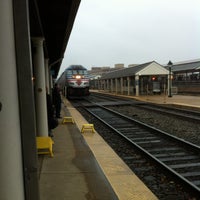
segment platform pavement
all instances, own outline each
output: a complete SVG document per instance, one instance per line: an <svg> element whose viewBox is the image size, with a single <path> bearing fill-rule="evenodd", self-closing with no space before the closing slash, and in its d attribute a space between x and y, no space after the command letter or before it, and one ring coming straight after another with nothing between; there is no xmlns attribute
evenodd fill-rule
<svg viewBox="0 0 200 200"><path fill-rule="evenodd" d="M168 95L143 95L145 96L133 97L139 100L155 103L164 104L181 105L179 106L192 107L199 108L200 110L200 96L196 96L182 95L174 95L171 97L166 96Z"/></svg>
<svg viewBox="0 0 200 200"><path fill-rule="evenodd" d="M112 188L99 167L96 160L91 151L85 142L79 130L76 125L71 123L63 125L62 123L62 119L59 120L59 125L53 132L54 136L53 139L54 143L53 147L54 157L52 158L47 155L43 156L39 156L39 166L40 170L39 174L39 178L40 200L86 200L90 199L99 200L97 199L107 200L111 199L116 200L118 199ZM61 112L62 116L66 115L64 108Z"/></svg>
<svg viewBox="0 0 200 200"><path fill-rule="evenodd" d="M55 143L53 148L55 157L51 158L47 156L40 158L40 177L39 181L40 189L40 200L73 200L71 199L80 200L113 200L117 199L124 200L130 199L131 200L156 200L157 198L113 151L101 137L97 132L93 133L89 132L81 134L81 127L83 123L88 123L77 110L73 108L67 100L64 100L64 105L68 106L62 110L62 116L66 115L70 115L75 119L75 124L68 124L62 125L60 119L60 124L54 131L54 137L53 139Z"/></svg>
<svg viewBox="0 0 200 200"><path fill-rule="evenodd" d="M123 95L117 94L117 96L119 96L136 99L143 101L151 102L153 103L178 105L182 106L199 108L200 110L200 94L199 96L181 95L175 94L171 96L173 97L168 97L168 95L162 95L164 94L158 95L147 95L133 96ZM111 93L101 90L89 90L92 92L103 93L111 95L116 95L115 93Z"/></svg>

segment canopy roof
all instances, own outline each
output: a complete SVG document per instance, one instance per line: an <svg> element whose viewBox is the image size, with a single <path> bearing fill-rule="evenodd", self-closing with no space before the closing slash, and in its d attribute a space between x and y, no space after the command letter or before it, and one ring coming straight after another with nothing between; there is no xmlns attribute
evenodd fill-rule
<svg viewBox="0 0 200 200"><path fill-rule="evenodd" d="M30 31L31 37L43 37L45 41L45 49L44 47L45 58L48 58L50 67L54 72L53 74L54 78L56 78L60 68L64 54L70 35L76 15L80 2L80 0L60 0L56 1L42 0L29 0L29 5Z"/></svg>
<svg viewBox="0 0 200 200"><path fill-rule="evenodd" d="M172 67L172 72L184 72L191 71L189 72L194 71L199 71L200 69L200 61L194 61L192 62L186 62L178 64L174 64Z"/></svg>
<svg viewBox="0 0 200 200"><path fill-rule="evenodd" d="M108 79L115 78L126 77L138 75L142 76L147 75L168 75L169 73L170 72L161 65L154 61L146 63L140 65L132 66L134 67L125 68L118 70L103 74L101 78L102 79Z"/></svg>

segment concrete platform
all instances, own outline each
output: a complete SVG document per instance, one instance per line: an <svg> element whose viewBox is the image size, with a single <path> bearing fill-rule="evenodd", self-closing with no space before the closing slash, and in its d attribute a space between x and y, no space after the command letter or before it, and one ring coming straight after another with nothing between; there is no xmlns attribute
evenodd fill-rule
<svg viewBox="0 0 200 200"><path fill-rule="evenodd" d="M192 108L192 107L200 109L200 96L196 96L182 95L172 95L172 97L168 97L167 95L160 94L162 95L147 95L133 96L123 95L117 94L117 96L120 96L135 99L139 100L144 101L161 104L171 104L183 106ZM91 92L98 93L104 93L110 95L116 96L116 94L114 93L105 92L102 90L91 90Z"/></svg>
<svg viewBox="0 0 200 200"><path fill-rule="evenodd" d="M48 156L40 156L40 168L41 168L39 181L40 187L40 194L41 200L68 200L101 199L105 200L112 199L118 199L112 188L102 172L96 160L91 151L85 142L83 138L75 124L71 124L63 125L61 124L55 129L53 138L54 142L53 150L54 152L54 157L52 158ZM62 121L60 119L60 124Z"/></svg>
<svg viewBox="0 0 200 200"><path fill-rule="evenodd" d="M191 107L198 108L200 109L200 96L196 96L180 95L174 95L171 97L169 97L165 95L147 95L149 96L145 96L135 97L136 99L149 102L163 104L171 104L183 106L187 107Z"/></svg>
<svg viewBox="0 0 200 200"><path fill-rule="evenodd" d="M62 112L62 116L72 116L76 123L70 123L62 124L62 119L60 120L60 124L54 131L54 144L53 148L54 152L54 157L44 156L39 156L40 175L39 173L40 193L41 200L87 200L113 200L117 199L124 200L130 199L131 200L155 200L157 198L137 177L128 167L105 142L97 132L93 133L91 131L87 131L82 134L81 133L82 124L86 124L88 123L75 108L74 109L67 100L64 100L64 106Z"/></svg>

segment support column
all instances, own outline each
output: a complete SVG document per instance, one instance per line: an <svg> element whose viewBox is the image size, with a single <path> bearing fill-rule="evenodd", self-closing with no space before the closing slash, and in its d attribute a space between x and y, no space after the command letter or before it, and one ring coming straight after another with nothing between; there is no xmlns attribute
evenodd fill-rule
<svg viewBox="0 0 200 200"><path fill-rule="evenodd" d="M102 88L102 83L101 85L102 81L100 78L99 83L99 90L103 89Z"/></svg>
<svg viewBox="0 0 200 200"><path fill-rule="evenodd" d="M139 96L139 75L136 75L135 78L135 84L136 92L136 96Z"/></svg>
<svg viewBox="0 0 200 200"><path fill-rule="evenodd" d="M120 80L120 86L121 94L123 94L123 77L121 77Z"/></svg>
<svg viewBox="0 0 200 200"><path fill-rule="evenodd" d="M20 119L19 108L18 89L17 85L16 58L14 35L13 12L13 0L7 0L5 1L0 1L0 14L1 12L0 23L1 28L0 35L0 53L1 57L0 62L0 66L1 70L0 75L0 130L1 134L0 145L0 158L1 162L0 167L0 199L6 199L25 200L24 192L23 169L21 139L21 134Z"/></svg>
<svg viewBox="0 0 200 200"><path fill-rule="evenodd" d="M130 95L130 77L127 77L127 84L128 82L127 86L128 96Z"/></svg>
<svg viewBox="0 0 200 200"><path fill-rule="evenodd" d="M116 77L115 80L115 92L117 95L118 89L118 83L116 82L118 82Z"/></svg>
<svg viewBox="0 0 200 200"><path fill-rule="evenodd" d="M47 114L46 98L45 73L44 60L43 43L44 39L42 38L33 38L32 40L34 49L33 62L34 69L35 75L35 88L36 108L36 125L37 135L40 136L48 136Z"/></svg>
<svg viewBox="0 0 200 200"><path fill-rule="evenodd" d="M100 90L103 90L103 80L101 78L100 83Z"/></svg>
<svg viewBox="0 0 200 200"><path fill-rule="evenodd" d="M50 94L51 92L50 81L50 77L49 64L48 65L49 60L47 59L45 59L45 81L47 89L47 93Z"/></svg>
<svg viewBox="0 0 200 200"><path fill-rule="evenodd" d="M111 85L111 90L110 90L112 94L113 92L113 79L110 79Z"/></svg>
<svg viewBox="0 0 200 200"><path fill-rule="evenodd" d="M24 180L25 200L39 200L39 193L38 170L38 160L36 144L36 130L35 111L35 107L33 85L33 80L32 82L33 75L31 50L30 33L28 11L28 0L20 0L20 4L18 0L13 0L14 19L15 37L15 46L17 66L18 92L19 99L21 135L22 146L23 166Z"/></svg>
<svg viewBox="0 0 200 200"><path fill-rule="evenodd" d="M100 80L98 78L97 83L97 89L100 90Z"/></svg>
<svg viewBox="0 0 200 200"><path fill-rule="evenodd" d="M106 86L106 82L107 81L103 80L102 84L102 88L105 92Z"/></svg>
<svg viewBox="0 0 200 200"><path fill-rule="evenodd" d="M51 72L50 73L50 83L49 81L50 85L50 89L52 92L53 88L53 78Z"/></svg>
<svg viewBox="0 0 200 200"><path fill-rule="evenodd" d="M108 93L110 90L110 88L109 79L107 79L107 87Z"/></svg>

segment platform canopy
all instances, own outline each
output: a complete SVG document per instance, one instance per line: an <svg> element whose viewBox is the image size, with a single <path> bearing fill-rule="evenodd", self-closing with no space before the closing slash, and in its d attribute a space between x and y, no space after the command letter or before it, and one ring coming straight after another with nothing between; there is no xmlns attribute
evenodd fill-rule
<svg viewBox="0 0 200 200"><path fill-rule="evenodd" d="M127 77L139 75L139 76L154 75L168 75L169 73L170 72L161 65L154 61L143 64L139 65L138 65L131 67L122 69L107 73L102 75L101 79L110 79L114 78Z"/></svg>
<svg viewBox="0 0 200 200"><path fill-rule="evenodd" d="M45 57L49 59L49 64L54 73L53 74L54 78L56 78L60 68L64 54L70 35L80 2L82 0L60 0L56 1L44 0L29 0L30 25L30 31L31 37L40 37L44 38L45 44L45 50L44 48Z"/></svg>
<svg viewBox="0 0 200 200"><path fill-rule="evenodd" d="M178 73L191 72L200 71L200 60L196 60L192 61L179 63L174 63L172 67L172 72Z"/></svg>

